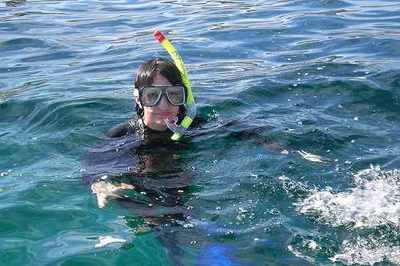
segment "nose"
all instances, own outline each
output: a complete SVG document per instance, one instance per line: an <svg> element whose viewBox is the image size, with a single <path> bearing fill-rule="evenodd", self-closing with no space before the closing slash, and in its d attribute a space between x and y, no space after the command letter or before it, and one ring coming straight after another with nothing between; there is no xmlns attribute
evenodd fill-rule
<svg viewBox="0 0 400 266"><path fill-rule="evenodd" d="M168 110L170 107L171 106L169 102L166 97L166 95L162 95L162 96L158 105L159 109L164 110Z"/></svg>

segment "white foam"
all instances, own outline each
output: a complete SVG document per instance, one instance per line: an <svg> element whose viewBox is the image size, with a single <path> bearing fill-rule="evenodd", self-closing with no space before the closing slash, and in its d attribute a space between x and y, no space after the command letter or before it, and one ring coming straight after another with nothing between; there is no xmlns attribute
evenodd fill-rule
<svg viewBox="0 0 400 266"><path fill-rule="evenodd" d="M321 156L307 152L303 150L299 150L301 151L297 151L298 154L304 158L304 159L312 162L325 163L325 161Z"/></svg>
<svg viewBox="0 0 400 266"><path fill-rule="evenodd" d="M381 262L385 260L394 264L400 265L400 247L396 246L392 246L387 243L380 243L380 239L367 238L363 238L359 237L354 240L348 241L344 241L342 245L340 253L331 258L331 261L336 262L340 262L344 263L348 265L358 264L365 265L372 265L376 263Z"/></svg>
<svg viewBox="0 0 400 266"><path fill-rule="evenodd" d="M345 226L349 233L349 237L341 245L340 250L337 254L330 258L333 262L341 262L348 265L358 264L365 265L386 261L400 265L400 247L397 243L393 241L391 234L400 235L398 231L400 227L400 171L396 169L389 171L384 171L377 167L370 166L370 168L359 172L353 176L355 186L347 191L339 192L335 192L330 188L326 188L322 190L312 190L310 196L296 204L297 211L303 214L312 216L319 222L335 226ZM359 232L374 229L377 235L365 234L359 235ZM378 226L380 231L376 231ZM387 228L382 231L382 228Z"/></svg>
<svg viewBox="0 0 400 266"><path fill-rule="evenodd" d="M100 248L106 246L110 244L117 243L125 243L126 241L125 239L117 238L116 238L112 236L100 236L99 239L99 244L98 242L95 246L95 248Z"/></svg>
<svg viewBox="0 0 400 266"><path fill-rule="evenodd" d="M379 167L371 167L370 169L364 170L355 175L354 179L356 186L348 191L340 192L334 192L330 187L320 191L314 190L310 196L297 204L297 209L300 213L315 216L318 221L336 226L346 225L357 228L374 227L386 224L400 225L400 171L397 170L382 172Z"/></svg>
<svg viewBox="0 0 400 266"><path fill-rule="evenodd" d="M294 246L290 245L288 245L288 250L294 254L294 255L307 261L311 263L315 263L315 260L311 257L304 254L303 253L303 252L297 250Z"/></svg>

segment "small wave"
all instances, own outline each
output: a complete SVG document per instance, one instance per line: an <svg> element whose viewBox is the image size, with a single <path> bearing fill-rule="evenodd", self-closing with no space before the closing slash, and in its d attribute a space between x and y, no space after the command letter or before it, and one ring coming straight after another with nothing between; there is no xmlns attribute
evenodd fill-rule
<svg viewBox="0 0 400 266"><path fill-rule="evenodd" d="M361 171L354 176L356 186L348 191L340 192L335 192L330 188L325 189L320 191L316 190L307 198L297 204L297 209L300 213L313 216L320 222L326 223L335 226L349 226L357 228L375 227L381 225L390 224L400 226L400 171L396 169L389 171L383 171L378 167L372 167L366 170Z"/></svg>
<svg viewBox="0 0 400 266"><path fill-rule="evenodd" d="M39 48L37 49L49 47L49 44L42 40L37 38L30 38L22 37L20 38L16 38L0 42L0 51L4 52L7 51L11 51L20 50L28 48Z"/></svg>
<svg viewBox="0 0 400 266"><path fill-rule="evenodd" d="M26 91L28 91L35 88L40 88L46 85L47 84L47 80L36 80L32 81L26 82L21 85L8 89L2 89L0 92L0 103L3 103L7 101L10 97L18 95Z"/></svg>

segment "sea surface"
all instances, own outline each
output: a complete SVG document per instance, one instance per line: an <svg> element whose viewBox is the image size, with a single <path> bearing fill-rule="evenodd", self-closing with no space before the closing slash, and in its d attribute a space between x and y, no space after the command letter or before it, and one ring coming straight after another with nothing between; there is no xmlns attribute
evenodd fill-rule
<svg viewBox="0 0 400 266"><path fill-rule="evenodd" d="M328 265L400 265L400 2L396 0L217 0L211 1L167 0L163 1L43 0L0 1L0 265ZM138 66L149 58L169 56L152 36L155 29L164 32L176 46L186 63L196 99L198 115L207 121L195 129L178 144L136 151L135 141L129 138L109 140L103 136L106 130L135 116L132 94L134 76ZM95 186L88 185L84 177L101 177ZM139 165L142 174L133 171Z"/></svg>

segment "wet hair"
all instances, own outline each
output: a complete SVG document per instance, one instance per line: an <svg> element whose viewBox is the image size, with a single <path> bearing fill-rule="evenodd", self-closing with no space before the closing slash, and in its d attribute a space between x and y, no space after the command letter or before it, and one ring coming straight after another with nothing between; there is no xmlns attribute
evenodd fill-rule
<svg viewBox="0 0 400 266"><path fill-rule="evenodd" d="M183 86L185 89L187 96L187 89L184 85L182 79L181 74L179 70L176 65L169 61L163 58L155 58L144 63L138 68L135 81L135 88L140 90L144 87L153 85L153 80L156 74L159 73L169 81L172 85L177 86ZM183 106L179 106L178 119L179 123L183 119L185 110ZM144 111L137 103L136 105L136 112L139 117L143 117Z"/></svg>

